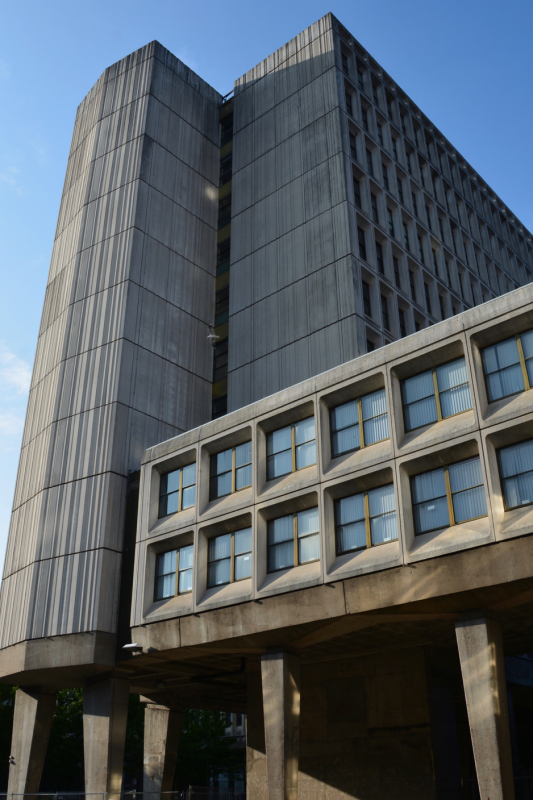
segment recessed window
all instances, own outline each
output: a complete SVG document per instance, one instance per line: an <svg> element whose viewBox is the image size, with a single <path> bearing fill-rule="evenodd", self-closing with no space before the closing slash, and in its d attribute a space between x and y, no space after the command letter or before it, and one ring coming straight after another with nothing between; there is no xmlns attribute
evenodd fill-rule
<svg viewBox="0 0 533 800"><path fill-rule="evenodd" d="M230 224L231 220L231 194L230 194L220 200L219 201L218 224L218 231Z"/></svg>
<svg viewBox="0 0 533 800"><path fill-rule="evenodd" d="M395 138L393 136L392 139L392 150L393 156L397 162L398 159L397 144L397 143Z"/></svg>
<svg viewBox="0 0 533 800"><path fill-rule="evenodd" d="M162 553L157 555L156 564L156 574L154 600L165 599L179 595L188 593L192 591L193 553L193 544Z"/></svg>
<svg viewBox="0 0 533 800"><path fill-rule="evenodd" d="M385 392L385 388L345 403L330 410L331 445L333 457L356 451L360 449L389 438L389 428Z"/></svg>
<svg viewBox="0 0 533 800"><path fill-rule="evenodd" d="M397 288L400 288L400 281L399 262L397 257L393 256L393 262L394 276L395 284Z"/></svg>
<svg viewBox="0 0 533 800"><path fill-rule="evenodd" d="M395 234L393 218L392 213L390 209L387 209L387 218L389 233L391 236L395 237Z"/></svg>
<svg viewBox="0 0 533 800"><path fill-rule="evenodd" d="M409 245L408 228L406 223L403 223L403 235L404 245L407 251L409 251Z"/></svg>
<svg viewBox="0 0 533 800"><path fill-rule="evenodd" d="M482 360L488 399L491 402L529 390L533 384L533 329L525 332L491 346L482 349Z"/></svg>
<svg viewBox="0 0 533 800"><path fill-rule="evenodd" d="M353 113L352 94L348 91L345 92L346 109L348 114L353 117Z"/></svg>
<svg viewBox="0 0 533 800"><path fill-rule="evenodd" d="M413 271L409 270L409 281L410 291L411 297L414 302L416 302L416 295L415 282L414 275Z"/></svg>
<svg viewBox="0 0 533 800"><path fill-rule="evenodd" d="M472 409L472 403L464 357L462 357L402 381L401 388L404 414L405 430L410 431Z"/></svg>
<svg viewBox="0 0 533 800"><path fill-rule="evenodd" d="M232 177L232 153L231 153L220 160L220 176L219 185L222 186L231 181Z"/></svg>
<svg viewBox="0 0 533 800"><path fill-rule="evenodd" d="M371 311L370 290L370 286L366 281L362 281L362 286L363 308L364 312L367 316L371 317Z"/></svg>
<svg viewBox="0 0 533 800"><path fill-rule="evenodd" d="M382 147L383 145L383 131L382 127L378 122L377 127L377 136L378 142Z"/></svg>
<svg viewBox="0 0 533 800"><path fill-rule="evenodd" d="M252 482L252 445L250 441L213 455L210 460L210 500L225 496L250 486Z"/></svg>
<svg viewBox="0 0 533 800"><path fill-rule="evenodd" d="M428 284L424 282L424 288L426 307L428 314L432 314L430 295L429 285Z"/></svg>
<svg viewBox="0 0 533 800"><path fill-rule="evenodd" d="M283 428L267 434L267 479L270 480L310 466L316 463L315 417L310 417Z"/></svg>
<svg viewBox="0 0 533 800"><path fill-rule="evenodd" d="M195 502L195 490L196 468L196 464L191 464L184 467L165 474L161 475L160 482L159 518L161 518L194 506Z"/></svg>
<svg viewBox="0 0 533 800"><path fill-rule="evenodd" d="M399 323L400 335L401 337L405 337L407 335L406 326L405 314L403 309L399 308L398 312L399 316Z"/></svg>
<svg viewBox="0 0 533 800"><path fill-rule="evenodd" d="M392 484L337 500L335 505L336 552L338 556L354 551L396 540L398 538L394 488Z"/></svg>
<svg viewBox="0 0 533 800"><path fill-rule="evenodd" d="M364 91L364 72L358 65L357 72L357 77L358 87L360 91Z"/></svg>
<svg viewBox="0 0 533 800"><path fill-rule="evenodd" d="M361 114L362 122L364 130L367 132L369 131L368 114L367 108L363 106L362 105Z"/></svg>
<svg viewBox="0 0 533 800"><path fill-rule="evenodd" d="M226 239L225 241L217 245L217 276L221 275L229 270L230 260L230 239Z"/></svg>
<svg viewBox="0 0 533 800"><path fill-rule="evenodd" d="M369 175L373 176L372 154L370 150L367 147L366 152L366 164Z"/></svg>
<svg viewBox="0 0 533 800"><path fill-rule="evenodd" d="M373 81L372 83L372 90L373 100L376 105L378 105L378 90L377 86Z"/></svg>
<svg viewBox="0 0 533 800"><path fill-rule="evenodd" d="M365 236L365 231L360 227L357 228L358 233L358 237L359 253L360 257L366 261L367 259L366 245Z"/></svg>
<svg viewBox="0 0 533 800"><path fill-rule="evenodd" d="M467 521L486 516L487 511L480 460L478 456L477 457L415 476L411 480L415 533L421 534L455 525Z"/></svg>
<svg viewBox="0 0 533 800"><path fill-rule="evenodd" d="M401 203L404 204L404 199L403 188L401 180L398 178L397 180L398 196Z"/></svg>
<svg viewBox="0 0 533 800"><path fill-rule="evenodd" d="M354 175L353 183L354 191L354 195L355 205L359 208L361 208L361 202L360 183Z"/></svg>
<svg viewBox="0 0 533 800"><path fill-rule="evenodd" d="M376 254L378 270L380 274L384 274L384 263L383 250L382 246L380 242L376 241Z"/></svg>
<svg viewBox="0 0 533 800"><path fill-rule="evenodd" d="M208 588L225 585L251 577L252 571L252 528L247 528L214 537L208 540L208 571L207 584Z"/></svg>
<svg viewBox="0 0 533 800"><path fill-rule="evenodd" d="M388 190L389 190L389 185L388 174L386 165L382 162L382 175L384 187Z"/></svg>
<svg viewBox="0 0 533 800"><path fill-rule="evenodd" d="M414 192L412 192L412 201L413 211L416 217L418 217L417 203L416 196Z"/></svg>
<svg viewBox="0 0 533 800"><path fill-rule="evenodd" d="M383 326L385 330L390 330L390 325L388 309L388 301L387 297L383 294L381 294L381 300L382 322Z"/></svg>
<svg viewBox="0 0 533 800"><path fill-rule="evenodd" d="M267 568L269 573L275 572L318 560L320 555L318 507L316 507L268 521L267 527Z"/></svg>
<svg viewBox="0 0 533 800"><path fill-rule="evenodd" d="M346 53L342 51L341 52L341 58L342 68L344 72L348 75L349 70L348 65L348 57Z"/></svg>
<svg viewBox="0 0 533 800"><path fill-rule="evenodd" d="M377 200L376 196L372 193L371 194L371 202L372 216L373 220L375 223L379 223L378 215Z"/></svg>
<svg viewBox="0 0 533 800"><path fill-rule="evenodd" d="M498 450L498 458L503 494L505 511L526 505L533 504L533 439Z"/></svg>
<svg viewBox="0 0 533 800"><path fill-rule="evenodd" d="M356 136L350 132L349 136L350 152L351 157L355 160L357 161L356 140Z"/></svg>

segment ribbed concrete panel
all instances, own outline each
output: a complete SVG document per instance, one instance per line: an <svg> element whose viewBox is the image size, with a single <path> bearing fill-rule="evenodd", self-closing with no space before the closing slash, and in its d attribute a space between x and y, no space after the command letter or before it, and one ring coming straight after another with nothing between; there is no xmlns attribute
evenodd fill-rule
<svg viewBox="0 0 533 800"><path fill-rule="evenodd" d="M232 196L236 199L233 204L231 253L230 334L228 408L232 410L343 362L344 349L338 321L355 315L356 304L353 281L348 276L352 269L347 187L342 135L339 92L336 75L333 18L328 15L235 82ZM308 338L312 335L314 344L311 355Z"/></svg>
<svg viewBox="0 0 533 800"><path fill-rule="evenodd" d="M139 468L144 449L207 421L210 417L212 352L207 336L213 310L219 146L218 94L159 45L154 42L105 71L78 109L60 209L36 354L0 600L0 648L30 638L97 630L113 633L116 629L127 482L129 473Z"/></svg>

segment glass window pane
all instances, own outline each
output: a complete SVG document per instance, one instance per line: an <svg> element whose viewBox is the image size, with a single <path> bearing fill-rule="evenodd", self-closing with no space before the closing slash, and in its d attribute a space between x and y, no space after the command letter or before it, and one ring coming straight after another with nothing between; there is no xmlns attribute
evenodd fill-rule
<svg viewBox="0 0 533 800"><path fill-rule="evenodd" d="M450 486L452 494L462 490L481 485L483 481L480 460L478 456L474 458L463 462L450 465L448 469L449 472Z"/></svg>
<svg viewBox="0 0 533 800"><path fill-rule="evenodd" d="M343 498L339 500L335 503L335 514L336 524L341 526L349 524L356 521L363 520L365 516L364 501L364 494L359 494Z"/></svg>
<svg viewBox="0 0 533 800"><path fill-rule="evenodd" d="M486 348L482 352L482 358L484 370L487 374L497 371L515 364L519 364L519 358L516 340L514 337Z"/></svg>
<svg viewBox="0 0 533 800"><path fill-rule="evenodd" d="M412 403L434 395L434 389L432 373L430 371L417 375L407 379L402 382L402 392L404 404Z"/></svg>
<svg viewBox="0 0 533 800"><path fill-rule="evenodd" d="M436 373L439 392L445 391L461 385L469 382L468 381L465 359L464 357L440 366L436 369Z"/></svg>
<svg viewBox="0 0 533 800"><path fill-rule="evenodd" d="M454 515L456 524L483 516L486 516L487 512L484 486L478 486L459 493L452 496Z"/></svg>
<svg viewBox="0 0 533 800"><path fill-rule="evenodd" d="M519 363L486 376L486 385L489 402L493 402L501 398L513 395L524 391L524 385L522 371Z"/></svg>
<svg viewBox="0 0 533 800"><path fill-rule="evenodd" d="M251 553L239 555L235 558L235 580L239 580L251 577L252 571L252 562Z"/></svg>
<svg viewBox="0 0 533 800"><path fill-rule="evenodd" d="M182 508L185 509L194 506L195 502L195 484L182 489Z"/></svg>
<svg viewBox="0 0 533 800"><path fill-rule="evenodd" d="M418 503L422 502L446 495L446 488L443 468L415 476L412 480L412 490L414 503Z"/></svg>
<svg viewBox="0 0 533 800"><path fill-rule="evenodd" d="M526 359L533 357L533 329L520 334L521 339L523 352Z"/></svg>
<svg viewBox="0 0 533 800"><path fill-rule="evenodd" d="M533 387L533 358L526 360L526 366L528 377L530 387Z"/></svg>
<svg viewBox="0 0 533 800"><path fill-rule="evenodd" d="M505 508L508 509L524 505L533 503L533 472L527 472L527 473L502 480L502 485L504 497Z"/></svg>
<svg viewBox="0 0 533 800"><path fill-rule="evenodd" d="M178 511L179 499L179 492L174 492L171 494L162 496L160 499L159 517L163 517L169 515Z"/></svg>
<svg viewBox="0 0 533 800"><path fill-rule="evenodd" d="M387 413L385 391L386 390L382 389L381 390L365 396L361 398L363 420L365 420Z"/></svg>
<svg viewBox="0 0 533 800"><path fill-rule="evenodd" d="M267 434L267 454L270 455L286 450L290 450L292 445L291 427L289 426Z"/></svg>
<svg viewBox="0 0 533 800"><path fill-rule="evenodd" d="M315 425L314 416L298 422L294 425L295 433L295 443L298 445L313 440L315 437Z"/></svg>
<svg viewBox="0 0 533 800"><path fill-rule="evenodd" d="M292 449L279 453L273 454L267 457L267 479L269 480L292 472Z"/></svg>
<svg viewBox="0 0 533 800"><path fill-rule="evenodd" d="M378 544L397 539L398 538L397 527L396 511L391 511L391 512L375 517L370 520L371 534L371 539L372 545Z"/></svg>
<svg viewBox="0 0 533 800"><path fill-rule="evenodd" d="M180 571L193 567L193 545L190 545L180 548L179 555L179 569Z"/></svg>
<svg viewBox="0 0 533 800"><path fill-rule="evenodd" d="M448 527L450 523L447 498L443 497L414 506L415 533L419 534L436 529Z"/></svg>
<svg viewBox="0 0 533 800"><path fill-rule="evenodd" d="M192 577L193 569L187 569L179 572L178 587L178 591L180 594L192 591Z"/></svg>
<svg viewBox="0 0 533 800"><path fill-rule="evenodd" d="M231 493L232 485L232 476L231 472L212 479L211 483L212 489L211 496L215 498L225 496Z"/></svg>
<svg viewBox="0 0 533 800"><path fill-rule="evenodd" d="M192 486L195 482L196 468L196 464L191 464L183 468L182 473L183 471L183 487Z"/></svg>
<svg viewBox="0 0 533 800"><path fill-rule="evenodd" d="M385 513L395 511L395 497L393 484L389 484L369 491L368 494L369 514L372 517Z"/></svg>
<svg viewBox="0 0 533 800"><path fill-rule="evenodd" d="M234 532L234 553L237 555L250 552L252 548L252 529L249 528L239 530Z"/></svg>
<svg viewBox="0 0 533 800"><path fill-rule="evenodd" d="M175 574L156 578L156 584L155 599L158 600L173 597L175 590Z"/></svg>
<svg viewBox="0 0 533 800"><path fill-rule="evenodd" d="M362 548L366 548L366 528L365 521L364 520L338 527L337 530L337 544L338 552L341 553Z"/></svg>
<svg viewBox="0 0 533 800"><path fill-rule="evenodd" d="M252 469L251 465L247 465L236 469L236 491L246 487L251 486L252 480Z"/></svg>
<svg viewBox="0 0 533 800"><path fill-rule="evenodd" d="M208 587L211 587L226 584L230 582L230 563L231 559L228 558L221 561L214 562L208 565Z"/></svg>
<svg viewBox="0 0 533 800"><path fill-rule="evenodd" d="M358 423L358 418L357 401L354 400L332 409L330 413L331 427L332 431L336 431Z"/></svg>
<svg viewBox="0 0 533 800"><path fill-rule="evenodd" d="M208 544L208 560L209 562L228 557L231 555L231 534L227 534L209 539Z"/></svg>
<svg viewBox="0 0 533 800"><path fill-rule="evenodd" d="M251 441L239 445L235 449L235 459L236 467L241 467L247 464L250 464L252 460L252 446Z"/></svg>
<svg viewBox="0 0 533 800"><path fill-rule="evenodd" d="M316 507L302 511L297 513L297 530L298 536L300 536L317 531L319 530L318 521L318 508Z"/></svg>
<svg viewBox="0 0 533 800"><path fill-rule="evenodd" d="M356 450L360 448L360 444L359 425L357 424L337 432L332 432L332 455L335 457L344 453Z"/></svg>
<svg viewBox="0 0 533 800"><path fill-rule="evenodd" d="M316 463L316 443L314 440L307 443L296 446L296 469L301 469Z"/></svg>
<svg viewBox="0 0 533 800"><path fill-rule="evenodd" d="M267 528L267 536L269 545L290 540L292 541L294 537L294 528L293 515L289 515L284 517L269 521Z"/></svg>
<svg viewBox="0 0 533 800"><path fill-rule="evenodd" d="M211 456L211 475L219 475L225 472L231 471L232 467L232 450L230 449Z"/></svg>
<svg viewBox="0 0 533 800"><path fill-rule="evenodd" d="M298 557L299 564L307 563L311 561L318 560L320 556L320 549L319 534L317 533L298 540L298 546L299 550Z"/></svg>
<svg viewBox="0 0 533 800"><path fill-rule="evenodd" d="M160 487L160 494L164 494L179 490L179 479L180 471L179 469L161 476Z"/></svg>
<svg viewBox="0 0 533 800"><path fill-rule="evenodd" d="M365 444L367 446L385 439L389 438L388 414L384 414L373 419L369 419L363 423Z"/></svg>
<svg viewBox="0 0 533 800"><path fill-rule="evenodd" d="M268 547L268 572L289 568L294 566L294 544L292 539L291 541L278 544Z"/></svg>
<svg viewBox="0 0 533 800"><path fill-rule="evenodd" d="M442 416L445 418L463 412L472 408L472 403L469 385L465 385L454 388L440 393L440 400Z"/></svg>
<svg viewBox="0 0 533 800"><path fill-rule="evenodd" d="M438 419L437 414L435 397L432 395L429 397L408 405L404 405L404 410L405 426L407 431L430 424Z"/></svg>
<svg viewBox="0 0 533 800"><path fill-rule="evenodd" d="M175 573L176 567L176 550L172 550L158 555L156 562L156 575L159 576L165 575L171 573Z"/></svg>
<svg viewBox="0 0 533 800"><path fill-rule="evenodd" d="M507 447L500 450L500 463L503 477L507 477L529 471L533 469L533 439L528 441Z"/></svg>

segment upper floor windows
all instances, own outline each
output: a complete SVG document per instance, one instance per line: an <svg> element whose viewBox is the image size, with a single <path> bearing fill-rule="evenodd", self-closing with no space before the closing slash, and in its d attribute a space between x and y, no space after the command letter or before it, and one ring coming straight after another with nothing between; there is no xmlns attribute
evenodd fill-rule
<svg viewBox="0 0 533 800"><path fill-rule="evenodd" d="M378 122L377 127L377 136L378 142L382 147L383 145L383 131L382 127Z"/></svg>
<svg viewBox="0 0 533 800"><path fill-rule="evenodd" d="M318 508L316 507L268 521L267 528L267 571L271 573L318 560L320 558L319 521Z"/></svg>
<svg viewBox="0 0 533 800"><path fill-rule="evenodd" d="M488 347L482 349L482 358L487 394L489 402L520 393L531 388L533 384L533 329Z"/></svg>
<svg viewBox="0 0 533 800"><path fill-rule="evenodd" d="M267 435L267 479L270 480L312 465L316 463L316 453L315 422L314 417L309 417L286 427L272 432Z"/></svg>
<svg viewBox="0 0 533 800"><path fill-rule="evenodd" d="M357 71L357 82L359 90L364 92L364 71L358 64Z"/></svg>
<svg viewBox="0 0 533 800"><path fill-rule="evenodd" d="M252 445L251 441L212 455L210 461L210 500L225 496L252 485L252 470L251 466L252 456Z"/></svg>
<svg viewBox="0 0 533 800"><path fill-rule="evenodd" d="M208 565L207 584L208 588L224 585L240 580L251 577L252 571L252 530L250 527L214 537L208 540Z"/></svg>
<svg viewBox="0 0 533 800"><path fill-rule="evenodd" d="M389 438L389 430L386 401L385 389L379 390L331 409L330 414L331 442L332 458L351 452Z"/></svg>
<svg viewBox="0 0 533 800"><path fill-rule="evenodd" d="M358 494L337 500L335 504L335 518L336 552L340 555L398 539L394 489L394 485L390 484Z"/></svg>
<svg viewBox="0 0 533 800"><path fill-rule="evenodd" d="M349 137L350 154L353 159L357 161L356 139L356 135L351 133L350 132Z"/></svg>
<svg viewBox="0 0 533 800"><path fill-rule="evenodd" d="M193 546L192 544L157 555L156 564L156 574L154 600L165 599L192 591L193 553Z"/></svg>
<svg viewBox="0 0 533 800"><path fill-rule="evenodd" d="M162 475L160 481L159 516L161 518L194 506L195 500L196 465L192 464Z"/></svg>
<svg viewBox="0 0 533 800"><path fill-rule="evenodd" d="M488 515L480 460L478 455L477 457L415 476L411 480L415 533L421 534L451 526Z"/></svg>
<svg viewBox="0 0 533 800"><path fill-rule="evenodd" d="M345 96L346 108L348 114L353 117L353 100L351 92L350 93L347 89L345 92Z"/></svg>
<svg viewBox="0 0 533 800"><path fill-rule="evenodd" d="M369 132L368 112L367 108L364 106L362 106L361 111L361 115L363 127L366 132Z"/></svg>
<svg viewBox="0 0 533 800"><path fill-rule="evenodd" d="M472 408L472 404L465 361L463 357L453 361L406 379L401 384L405 429L409 431L441 420Z"/></svg>
<svg viewBox="0 0 533 800"><path fill-rule="evenodd" d="M341 58L342 68L345 74L348 75L349 73L348 59L348 55L343 51L341 51Z"/></svg>
<svg viewBox="0 0 533 800"><path fill-rule="evenodd" d="M499 449L498 457L505 511L533 503L533 440L530 440Z"/></svg>

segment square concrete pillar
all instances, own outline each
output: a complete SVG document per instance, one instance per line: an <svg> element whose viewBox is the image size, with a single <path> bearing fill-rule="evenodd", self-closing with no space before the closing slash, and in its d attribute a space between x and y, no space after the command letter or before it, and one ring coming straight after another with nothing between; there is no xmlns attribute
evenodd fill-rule
<svg viewBox="0 0 533 800"><path fill-rule="evenodd" d="M261 672L247 673L247 707L246 730L246 790L247 800L264 800L268 795L268 787L266 757L265 734Z"/></svg>
<svg viewBox="0 0 533 800"><path fill-rule="evenodd" d="M261 669L265 739L267 763L268 793L269 800L297 800L298 791L299 738L300 716L300 660L298 656L282 651L268 653L261 657Z"/></svg>
<svg viewBox="0 0 533 800"><path fill-rule="evenodd" d="M182 727L182 711L163 705L147 703L145 708L144 723L143 793L146 800L159 800L160 792L172 792L180 736Z"/></svg>
<svg viewBox="0 0 533 800"><path fill-rule="evenodd" d="M500 625L495 621L481 616L474 619L464 620L456 624L456 632L477 776L481 800L514 800L514 786L502 640Z"/></svg>
<svg viewBox="0 0 533 800"><path fill-rule="evenodd" d="M83 717L85 776L85 793L99 793L108 792L117 794L121 792L129 693L129 682L115 678L107 678L98 682L85 686L83 694Z"/></svg>
<svg viewBox="0 0 533 800"><path fill-rule="evenodd" d="M15 696L15 702L11 750L12 760L9 767L8 792L15 794L38 793L45 759L56 702L55 694L44 694L38 690L24 689L18 689Z"/></svg>

